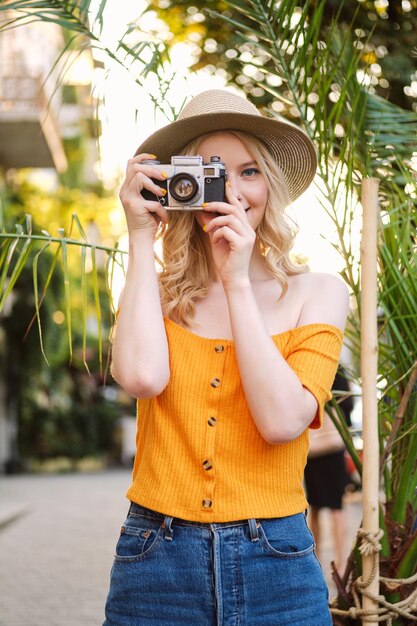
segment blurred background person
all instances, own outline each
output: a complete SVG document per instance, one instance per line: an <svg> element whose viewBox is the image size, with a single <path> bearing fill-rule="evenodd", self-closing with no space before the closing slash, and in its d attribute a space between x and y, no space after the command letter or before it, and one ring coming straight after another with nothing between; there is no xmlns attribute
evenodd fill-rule
<svg viewBox="0 0 417 626"><path fill-rule="evenodd" d="M319 555L321 547L322 537L320 518L320 510L325 508L330 509L334 560L337 569L342 565L345 554L346 522L343 507L343 498L348 481L348 474L346 464L346 451L344 443L328 412L324 412L323 426L317 430L310 430L310 449L305 470L305 484L307 499L309 503L309 525L314 535ZM350 386L343 369L339 367L333 385L333 390L337 399L336 392L345 392L338 402L348 426L351 426L351 413L353 409L353 400L350 391Z"/></svg>

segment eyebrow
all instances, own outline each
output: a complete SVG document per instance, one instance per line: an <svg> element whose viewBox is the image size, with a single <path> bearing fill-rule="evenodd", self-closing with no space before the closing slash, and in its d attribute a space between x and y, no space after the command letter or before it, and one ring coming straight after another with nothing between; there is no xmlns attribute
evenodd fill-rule
<svg viewBox="0 0 417 626"><path fill-rule="evenodd" d="M257 165L257 161L253 160L254 161L247 162L240 165L239 168L243 168L248 167L253 165Z"/></svg>

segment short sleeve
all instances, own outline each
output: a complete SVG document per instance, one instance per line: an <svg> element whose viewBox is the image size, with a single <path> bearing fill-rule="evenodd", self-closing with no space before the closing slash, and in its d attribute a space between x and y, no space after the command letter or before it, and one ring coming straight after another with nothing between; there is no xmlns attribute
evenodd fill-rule
<svg viewBox="0 0 417 626"><path fill-rule="evenodd" d="M287 362L299 378L303 386L313 394L318 403L317 413L309 428L319 428L322 422L325 403L332 398L331 391L338 365L343 341L343 332L335 326L320 324L310 324L294 329L290 340L286 357Z"/></svg>

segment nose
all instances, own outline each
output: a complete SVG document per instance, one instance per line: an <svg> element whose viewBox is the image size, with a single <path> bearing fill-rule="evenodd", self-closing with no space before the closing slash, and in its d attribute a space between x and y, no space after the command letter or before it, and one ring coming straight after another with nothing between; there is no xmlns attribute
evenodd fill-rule
<svg viewBox="0 0 417 626"><path fill-rule="evenodd" d="M240 189L238 180L234 175L229 175L228 174L227 179L231 186L232 190L232 191L239 201L242 201L243 197L243 195Z"/></svg>

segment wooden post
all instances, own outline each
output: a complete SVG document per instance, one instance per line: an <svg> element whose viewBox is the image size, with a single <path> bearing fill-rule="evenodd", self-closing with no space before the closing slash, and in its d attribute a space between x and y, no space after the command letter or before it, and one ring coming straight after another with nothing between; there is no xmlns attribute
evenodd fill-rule
<svg viewBox="0 0 417 626"><path fill-rule="evenodd" d="M363 438L363 530L376 534L379 530L379 451L378 428L377 388L378 356L377 315L377 242L379 217L378 196L379 181L375 178L367 178L362 181L361 203L363 208L363 222L361 246L361 359ZM363 572L362 578L365 583L371 577L375 564L375 554L368 554L362 558ZM373 579L365 590L375 595L379 595L379 557L377 554L377 568ZM363 595L363 608L369 610L377 608L379 603ZM364 617L362 623L368 625L377 625L377 619Z"/></svg>

